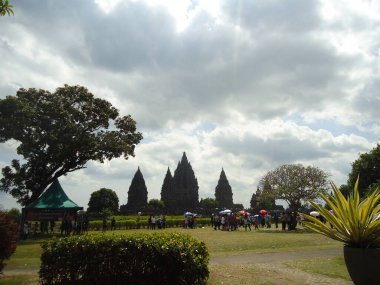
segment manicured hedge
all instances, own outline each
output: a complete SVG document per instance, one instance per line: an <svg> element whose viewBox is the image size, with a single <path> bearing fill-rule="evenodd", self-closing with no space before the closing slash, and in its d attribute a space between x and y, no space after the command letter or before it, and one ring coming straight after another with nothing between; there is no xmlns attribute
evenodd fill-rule
<svg viewBox="0 0 380 285"><path fill-rule="evenodd" d="M116 235L109 236L103 235L97 235L75 236L48 241L42 244L43 251L41 256L40 281L42 285L69 284L75 285L90 284L94 285L123 284L145 285L156 284L205 284L209 274L208 267L209 255L205 244L189 236L176 233L157 233L153 234L143 234L126 236Z"/></svg>
<svg viewBox="0 0 380 285"><path fill-rule="evenodd" d="M136 220L132 220L128 219L126 220L116 220L116 229L136 229L137 225ZM182 218L171 218L166 220L165 225L166 228L182 227L184 224L184 218L180 217ZM99 220L94 220L89 222L89 226L88 230L102 230L103 221ZM202 226L206 226L210 225L210 218L198 218L197 221L197 227ZM148 222L148 218L144 217L140 219L140 228L147 228L149 227ZM109 230L111 226L111 222L108 218L107 222L107 226L108 230Z"/></svg>

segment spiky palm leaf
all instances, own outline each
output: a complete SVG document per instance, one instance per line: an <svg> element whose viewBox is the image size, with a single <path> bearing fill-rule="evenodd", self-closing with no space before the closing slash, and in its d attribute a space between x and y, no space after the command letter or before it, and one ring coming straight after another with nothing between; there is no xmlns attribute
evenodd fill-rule
<svg viewBox="0 0 380 285"><path fill-rule="evenodd" d="M305 227L331 238L342 242L349 246L362 248L373 247L380 247L380 207L379 203L380 197L380 188L378 188L367 197L361 201L358 189L359 179L355 183L353 191L350 196L346 199L342 194L335 184L331 183L333 191L333 195L319 195L335 213L332 213L314 202L310 202L315 209L331 224L331 226L322 222L318 219L309 215L305 215Z"/></svg>

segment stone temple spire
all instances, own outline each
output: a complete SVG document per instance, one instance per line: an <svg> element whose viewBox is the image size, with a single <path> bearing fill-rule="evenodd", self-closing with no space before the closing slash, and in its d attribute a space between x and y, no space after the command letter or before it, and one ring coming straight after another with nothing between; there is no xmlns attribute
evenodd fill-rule
<svg viewBox="0 0 380 285"><path fill-rule="evenodd" d="M231 208L233 205L233 195L231 186L230 186L227 178L223 168L222 169L218 183L215 189L215 199L218 204L218 207L223 208Z"/></svg>
<svg viewBox="0 0 380 285"><path fill-rule="evenodd" d="M172 205L171 202L171 197L173 194L173 177L169 168L170 167L168 167L166 175L164 179L163 184L161 190L161 200L166 204L164 205L168 208L170 208L175 205Z"/></svg>
<svg viewBox="0 0 380 285"><path fill-rule="evenodd" d="M198 187L198 183L191 165L188 160L185 151L176 169L172 180L169 178L168 171L163 184L163 189L165 187L161 193L163 199L168 212L181 214L186 211L196 211L199 203ZM169 195L165 195L168 193L167 187L168 183L165 183L165 179L167 181L172 181L172 185L171 191Z"/></svg>
<svg viewBox="0 0 380 285"><path fill-rule="evenodd" d="M140 170L140 168L138 168L132 180L128 193L128 200L127 207L128 211L137 210L135 211L140 211L145 208L147 207L148 193L143 176Z"/></svg>

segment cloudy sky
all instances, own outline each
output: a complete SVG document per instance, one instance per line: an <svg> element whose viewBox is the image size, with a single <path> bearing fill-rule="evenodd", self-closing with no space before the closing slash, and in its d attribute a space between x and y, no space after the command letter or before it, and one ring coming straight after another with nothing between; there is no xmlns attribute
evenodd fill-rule
<svg viewBox="0 0 380 285"><path fill-rule="evenodd" d="M375 0L350 1L344 0L295 0L187 1L183 0L161 1L92 0L80 1L71 0L61 1L48 0L32 1L13 0L15 16L0 17L0 98L15 94L18 88L40 88L52 91L65 84L86 86L94 95L108 100L118 108L122 115L132 114L145 138L136 149L136 157L128 160L116 159L103 164L90 162L86 169L71 173L60 180L69 197L86 208L91 193L103 186L117 191L121 204L127 203L127 193L133 176L139 166L144 176L148 190L148 199L160 198L160 190L168 166L173 171L185 150L199 183L200 198L213 197L222 166L233 189L235 203L242 203L247 207L261 177L267 172L283 164L298 163L316 166L328 172L337 185L345 183L353 161L362 153L370 151L379 140L380 76L380 2ZM16 142L10 141L0 145L0 163L2 168L17 156L15 150ZM13 198L1 192L0 203L5 209L16 205Z"/></svg>

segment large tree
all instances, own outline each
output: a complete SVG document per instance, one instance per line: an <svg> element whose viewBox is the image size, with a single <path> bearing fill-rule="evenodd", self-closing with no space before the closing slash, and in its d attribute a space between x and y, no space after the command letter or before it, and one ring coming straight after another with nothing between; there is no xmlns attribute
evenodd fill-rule
<svg viewBox="0 0 380 285"><path fill-rule="evenodd" d="M292 211L297 211L301 207L303 202L307 200L314 201L319 198L318 194L327 192L328 186L328 174L319 168L311 166L306 167L300 164L286 164L268 172L260 181L261 188L266 190L264 196L271 197L275 199L281 199L286 201Z"/></svg>
<svg viewBox="0 0 380 285"><path fill-rule="evenodd" d="M356 181L359 176L359 191L361 195L362 195L376 187L380 187L380 143L369 152L361 154L360 153L359 158L352 163L352 169L350 173L348 178L347 185L342 185L340 189L343 189L345 194L351 192L354 187Z"/></svg>
<svg viewBox="0 0 380 285"><path fill-rule="evenodd" d="M97 213L107 213L114 214L118 212L119 206L119 200L117 195L113 190L105 188L101 188L101 189L92 193L89 201L88 206L89 206L87 210L88 212Z"/></svg>
<svg viewBox="0 0 380 285"><path fill-rule="evenodd" d="M28 89L18 89L16 96L8 96L0 101L0 142L5 142L12 139L18 141L17 153L24 157L23 161L14 159L10 166L6 166L2 170L3 177L0 182L0 191L8 192L24 206L37 199L44 189L58 177L85 167L88 161L93 160L101 162L122 156L126 159L130 156L134 156L135 146L142 140L142 135L136 131L136 123L131 116L119 116L119 111L115 108L108 101L94 97L85 87L64 85L52 93L46 90Z"/></svg>

